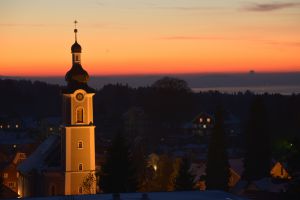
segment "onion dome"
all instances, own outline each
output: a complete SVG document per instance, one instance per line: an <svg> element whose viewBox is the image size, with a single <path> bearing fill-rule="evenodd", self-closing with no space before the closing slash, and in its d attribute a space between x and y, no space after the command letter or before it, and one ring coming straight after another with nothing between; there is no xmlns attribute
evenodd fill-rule
<svg viewBox="0 0 300 200"><path fill-rule="evenodd" d="M65 80L69 83L87 84L87 83L89 79L89 74L82 68L81 64L77 63L74 63L71 69L67 72L65 76Z"/></svg>
<svg viewBox="0 0 300 200"><path fill-rule="evenodd" d="M71 47L71 52L74 53L81 53L82 48L81 47L79 43L78 44L76 40L75 42Z"/></svg>

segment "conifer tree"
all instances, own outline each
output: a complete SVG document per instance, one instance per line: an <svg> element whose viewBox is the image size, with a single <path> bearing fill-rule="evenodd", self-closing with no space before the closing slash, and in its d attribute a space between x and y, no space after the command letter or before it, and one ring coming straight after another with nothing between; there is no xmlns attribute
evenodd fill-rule
<svg viewBox="0 0 300 200"><path fill-rule="evenodd" d="M190 163L188 159L187 158L183 158L180 165L179 172L175 180L175 190L180 191L186 191L193 190L194 183L193 182L194 177L191 174L189 170L190 168Z"/></svg>
<svg viewBox="0 0 300 200"><path fill-rule="evenodd" d="M210 140L208 151L206 169L206 188L209 190L221 190L228 191L229 175L230 177L229 165L226 148L225 131L223 123L224 123L223 115L223 111L221 107L218 107L215 116L215 123Z"/></svg>
<svg viewBox="0 0 300 200"><path fill-rule="evenodd" d="M135 171L130 156L129 148L127 144L126 140L121 133L118 133L112 142L112 145L108 152L107 159L102 171L102 175L100 178L100 186L103 191L107 193L135 192L137 187Z"/></svg>
<svg viewBox="0 0 300 200"><path fill-rule="evenodd" d="M270 173L271 156L270 147L270 141L268 129L267 113L262 97L259 96L255 98L251 106L249 119L246 130L245 139L246 139L245 144L245 148L244 171L243 178L249 181L258 180L265 177L268 177Z"/></svg>

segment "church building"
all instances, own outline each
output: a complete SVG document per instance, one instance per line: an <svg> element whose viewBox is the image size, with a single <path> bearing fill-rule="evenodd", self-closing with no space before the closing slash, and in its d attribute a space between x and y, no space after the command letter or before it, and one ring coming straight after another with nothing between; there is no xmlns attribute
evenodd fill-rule
<svg viewBox="0 0 300 200"><path fill-rule="evenodd" d="M61 133L52 135L45 140L28 159L19 165L18 193L20 197L37 196L94 194L96 194L95 159L95 128L93 120L93 100L94 90L88 86L89 75L83 68L81 64L81 55L82 49L77 40L76 20L75 22L75 43L71 46L72 60L72 67L66 74L65 78L67 85L62 94L63 107L62 116L63 123Z"/></svg>

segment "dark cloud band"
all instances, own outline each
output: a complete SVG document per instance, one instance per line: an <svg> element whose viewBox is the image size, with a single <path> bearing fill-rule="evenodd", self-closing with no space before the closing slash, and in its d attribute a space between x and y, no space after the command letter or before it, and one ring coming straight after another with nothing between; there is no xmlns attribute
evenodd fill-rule
<svg viewBox="0 0 300 200"><path fill-rule="evenodd" d="M278 10L288 8L296 7L300 6L300 3L293 3L289 2L291 3L278 3L262 4L255 4L245 7L245 10L250 11L264 12Z"/></svg>

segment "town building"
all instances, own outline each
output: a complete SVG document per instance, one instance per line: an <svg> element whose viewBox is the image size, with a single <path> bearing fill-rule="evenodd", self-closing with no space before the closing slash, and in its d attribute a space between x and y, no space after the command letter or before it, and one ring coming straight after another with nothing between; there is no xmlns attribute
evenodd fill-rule
<svg viewBox="0 0 300 200"><path fill-rule="evenodd" d="M13 158L13 159L8 162L5 163L5 162L0 165L0 176L2 176L3 180L3 185L4 185L17 194L18 190L18 182L19 172L17 171L17 167L22 161L26 159L26 154L22 152L17 152Z"/></svg>

